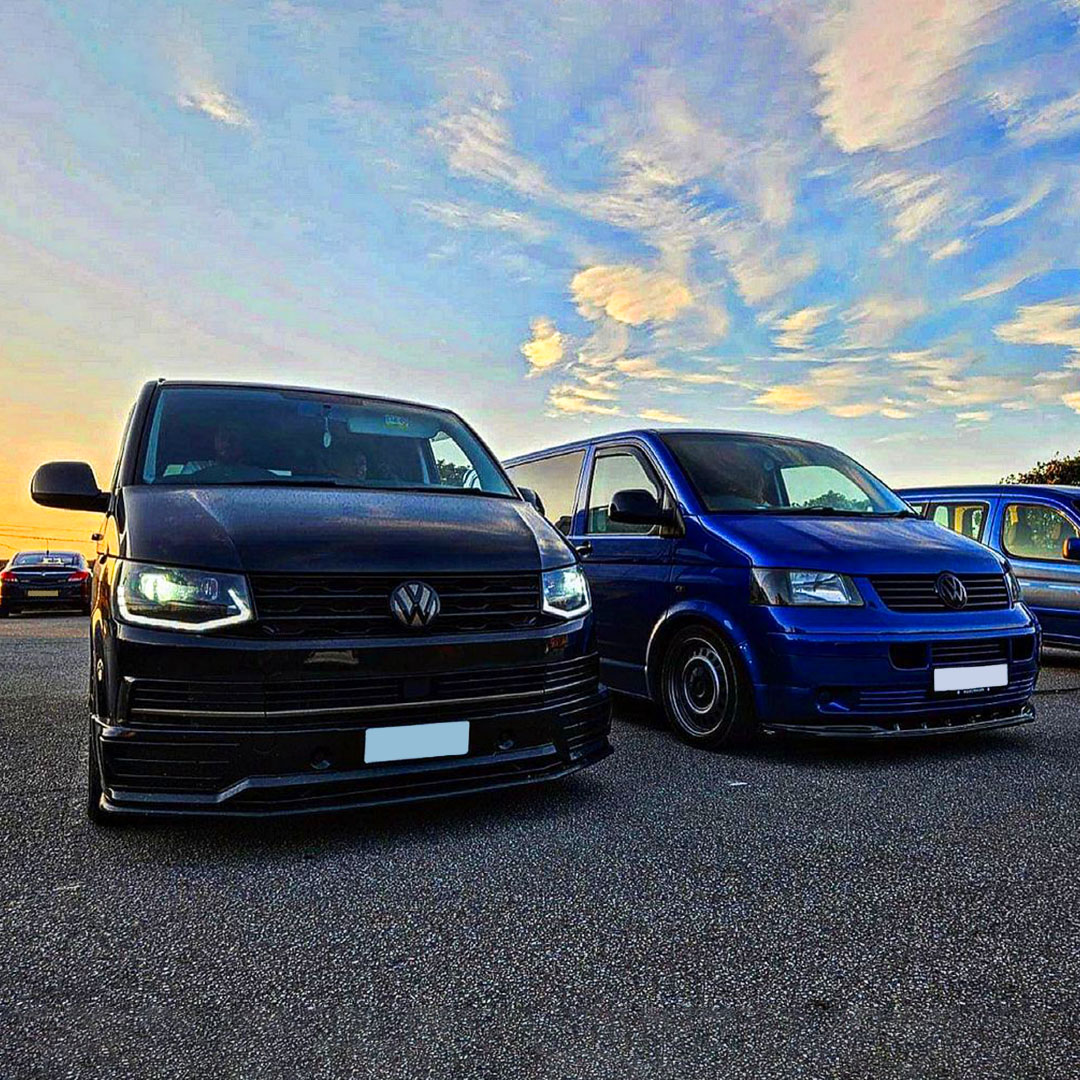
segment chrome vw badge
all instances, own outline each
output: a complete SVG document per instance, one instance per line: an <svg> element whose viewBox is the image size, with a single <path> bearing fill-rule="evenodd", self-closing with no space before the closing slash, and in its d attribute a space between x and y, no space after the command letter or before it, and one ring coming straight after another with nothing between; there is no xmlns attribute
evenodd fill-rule
<svg viewBox="0 0 1080 1080"><path fill-rule="evenodd" d="M390 608L397 619L405 626L414 629L427 627L440 612L440 600L435 590L425 583L414 581L409 581L398 586L390 593Z"/></svg>
<svg viewBox="0 0 1080 1080"><path fill-rule="evenodd" d="M968 601L967 591L963 583L955 574L946 571L939 575L935 584L935 591L946 607L953 609L962 609Z"/></svg>

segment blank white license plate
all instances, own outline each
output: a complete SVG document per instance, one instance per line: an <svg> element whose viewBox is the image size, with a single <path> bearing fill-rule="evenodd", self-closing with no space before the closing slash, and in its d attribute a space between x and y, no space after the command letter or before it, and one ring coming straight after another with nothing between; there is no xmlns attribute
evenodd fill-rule
<svg viewBox="0 0 1080 1080"><path fill-rule="evenodd" d="M368 763L466 755L469 748L469 721L419 724L368 729L365 739L364 760Z"/></svg>
<svg viewBox="0 0 1080 1080"><path fill-rule="evenodd" d="M935 692L960 691L1006 686L1008 682L1008 664L1004 664L963 667L938 668L933 671L933 688Z"/></svg>
<svg viewBox="0 0 1080 1080"><path fill-rule="evenodd" d="M27 596L30 598L57 598L59 595L59 590L55 590L27 589Z"/></svg>

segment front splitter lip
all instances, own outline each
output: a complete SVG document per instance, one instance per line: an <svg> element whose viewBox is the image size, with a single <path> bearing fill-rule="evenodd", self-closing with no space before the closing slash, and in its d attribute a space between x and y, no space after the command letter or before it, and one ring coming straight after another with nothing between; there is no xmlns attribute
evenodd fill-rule
<svg viewBox="0 0 1080 1080"><path fill-rule="evenodd" d="M849 740L895 740L946 737L1021 725L1033 722L1035 718L1034 708L1028 703L1007 714L981 720L935 724L925 721L921 726L904 728L869 724L822 725L769 723L761 725L766 734L807 736L818 739Z"/></svg>
<svg viewBox="0 0 1080 1080"><path fill-rule="evenodd" d="M605 736L582 750L579 756L557 768L493 781L481 780L447 790L438 790L385 795L374 793L346 797L337 802L321 804L317 806L291 806L251 809L230 806L227 802L211 802L201 806L186 802L168 803L152 799L136 802L118 802L103 793L98 808L111 815L137 817L262 818L334 813L399 804L424 802L482 793L561 779L599 762L613 753L613 747ZM339 777L326 776L318 778L325 782L334 782ZM250 785L241 781L230 794Z"/></svg>

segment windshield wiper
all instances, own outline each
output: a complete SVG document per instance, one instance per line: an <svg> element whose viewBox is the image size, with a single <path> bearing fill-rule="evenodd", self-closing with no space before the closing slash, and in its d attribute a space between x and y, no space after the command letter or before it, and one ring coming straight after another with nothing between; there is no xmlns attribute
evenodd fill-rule
<svg viewBox="0 0 1080 1080"><path fill-rule="evenodd" d="M756 512L765 514L781 516L832 516L855 517L893 516L891 515L880 515L872 511L861 511L842 509L827 506L817 507L805 507L776 507L764 509Z"/></svg>

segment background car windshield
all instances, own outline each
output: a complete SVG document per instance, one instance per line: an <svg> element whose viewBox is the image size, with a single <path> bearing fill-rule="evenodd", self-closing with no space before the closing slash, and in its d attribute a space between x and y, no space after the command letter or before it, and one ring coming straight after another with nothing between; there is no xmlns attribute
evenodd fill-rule
<svg viewBox="0 0 1080 1080"><path fill-rule="evenodd" d="M780 440L703 433L668 434L663 437L694 485L707 509L712 512L809 512L816 510L864 514L897 514L909 509L900 498L845 454L825 446Z"/></svg>
<svg viewBox="0 0 1080 1080"><path fill-rule="evenodd" d="M515 494L488 453L464 424L449 413L396 403L338 395L276 389L167 387L160 392L142 454L141 475L144 483L191 486L218 484L331 484L342 487L470 491L511 497Z"/></svg>
<svg viewBox="0 0 1080 1080"><path fill-rule="evenodd" d="M82 556L76 553L64 552L25 552L15 555L11 562L12 566L79 566L83 563Z"/></svg>

